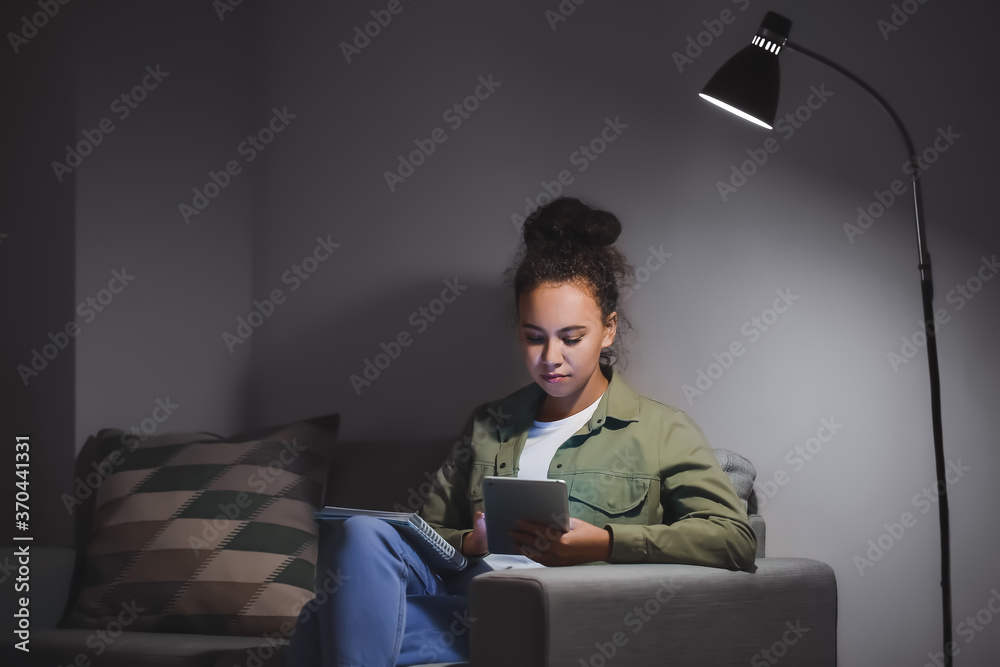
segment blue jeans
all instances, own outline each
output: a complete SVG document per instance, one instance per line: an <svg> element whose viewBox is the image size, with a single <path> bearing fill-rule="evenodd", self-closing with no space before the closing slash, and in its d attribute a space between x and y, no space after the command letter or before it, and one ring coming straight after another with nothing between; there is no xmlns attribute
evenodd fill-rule
<svg viewBox="0 0 1000 667"><path fill-rule="evenodd" d="M339 522L320 521L320 538L316 597L302 608L291 641L289 667L389 667L427 663L468 661L470 628L475 619L468 615L466 590L469 581L474 575L490 570L489 566L481 562L459 573L433 570L392 526L379 519L356 516Z"/></svg>

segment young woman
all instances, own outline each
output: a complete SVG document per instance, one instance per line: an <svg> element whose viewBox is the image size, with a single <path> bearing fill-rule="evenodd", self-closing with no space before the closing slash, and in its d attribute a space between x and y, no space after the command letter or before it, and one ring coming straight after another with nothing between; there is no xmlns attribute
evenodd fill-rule
<svg viewBox="0 0 1000 667"><path fill-rule="evenodd" d="M472 576L500 567L551 566L608 563L683 563L752 571L757 544L743 505L696 424L683 412L634 392L613 368L619 324L628 325L621 311L621 292L634 275L624 256L613 245L622 230L617 217L572 198L561 198L537 210L523 225L524 246L506 277L513 288L519 342L531 383L502 399L477 406L466 426L464 435L437 472L435 487L419 514L453 546L472 560L467 570L457 574L433 570L387 523L357 516L324 533L319 567L337 575L339 587L317 611L304 607L292 644L292 666L400 665L467 660L470 628L465 591ZM481 482L489 475L563 479L568 485L571 529L554 540L542 524L523 522L513 536L524 556L500 558L488 554Z"/></svg>

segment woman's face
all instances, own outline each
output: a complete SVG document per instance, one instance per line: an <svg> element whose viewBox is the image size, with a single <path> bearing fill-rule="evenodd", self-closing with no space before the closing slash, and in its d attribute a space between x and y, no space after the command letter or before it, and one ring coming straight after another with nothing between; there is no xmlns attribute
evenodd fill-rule
<svg viewBox="0 0 1000 667"><path fill-rule="evenodd" d="M525 364L530 376L552 397L569 396L584 389L599 370L600 351L613 343L616 328L616 313L612 314L610 326L606 327L602 321L600 309L593 296L576 284L565 283L557 285L543 285L519 296L519 338Z"/></svg>

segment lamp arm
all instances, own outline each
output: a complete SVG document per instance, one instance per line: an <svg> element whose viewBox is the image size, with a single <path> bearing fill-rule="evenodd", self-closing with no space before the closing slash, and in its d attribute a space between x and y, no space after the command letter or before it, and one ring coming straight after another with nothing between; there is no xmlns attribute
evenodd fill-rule
<svg viewBox="0 0 1000 667"><path fill-rule="evenodd" d="M872 87L856 75L838 64L819 54L788 40L783 48L798 52L822 63L840 73L857 84L870 94L893 121L903 138L908 158L912 159L917 154L912 140L901 119L885 98ZM926 247L922 200L920 192L919 171L912 174L917 239L918 259L918 267L921 273L921 279L926 278L930 281L930 258Z"/></svg>
<svg viewBox="0 0 1000 667"><path fill-rule="evenodd" d="M932 410L932 424L936 466L941 549L941 578L945 665L951 665L952 634L949 527L946 470L943 449L943 434L941 414L940 382L936 341L936 329L932 301L934 294L930 258L926 245L919 171L912 174L913 195L918 257L924 319L926 334ZM832 68L857 84L871 95L891 118L902 135L906 147L908 158L912 159L916 154L913 142L901 119L885 99L873 88L857 76L831 60L799 45L786 40L784 47L790 50L799 52Z"/></svg>

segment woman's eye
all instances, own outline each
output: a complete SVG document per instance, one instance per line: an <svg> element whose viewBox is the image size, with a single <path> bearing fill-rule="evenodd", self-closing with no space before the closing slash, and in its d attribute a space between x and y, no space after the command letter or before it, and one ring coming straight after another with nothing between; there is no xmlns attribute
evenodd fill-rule
<svg viewBox="0 0 1000 667"><path fill-rule="evenodd" d="M527 337L527 341L534 344L538 344L542 343L544 339L540 337ZM582 337L574 339L563 339L563 342L569 345L574 345L578 343L582 340Z"/></svg>

